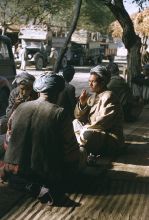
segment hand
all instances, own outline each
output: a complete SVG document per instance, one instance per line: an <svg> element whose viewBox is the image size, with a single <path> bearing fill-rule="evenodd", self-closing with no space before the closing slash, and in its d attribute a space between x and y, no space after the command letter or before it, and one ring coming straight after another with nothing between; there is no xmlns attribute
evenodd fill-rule
<svg viewBox="0 0 149 220"><path fill-rule="evenodd" d="M84 106L87 104L88 97L88 94L86 90L84 89L83 89L79 98L80 103L83 107Z"/></svg>
<svg viewBox="0 0 149 220"><path fill-rule="evenodd" d="M15 100L14 108L15 108L19 107L17 106L24 102L24 99L19 97L19 95Z"/></svg>

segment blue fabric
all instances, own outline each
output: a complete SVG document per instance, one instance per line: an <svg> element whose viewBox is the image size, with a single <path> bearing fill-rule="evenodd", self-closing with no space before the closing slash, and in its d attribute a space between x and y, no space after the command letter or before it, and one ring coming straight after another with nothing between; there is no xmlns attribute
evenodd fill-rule
<svg viewBox="0 0 149 220"><path fill-rule="evenodd" d="M63 90L65 86L65 82L62 76L60 76L56 74L49 74L47 75L43 75L39 78L36 80L35 81L33 85L33 89L37 92L44 92L48 90L52 91L56 91L59 92Z"/></svg>

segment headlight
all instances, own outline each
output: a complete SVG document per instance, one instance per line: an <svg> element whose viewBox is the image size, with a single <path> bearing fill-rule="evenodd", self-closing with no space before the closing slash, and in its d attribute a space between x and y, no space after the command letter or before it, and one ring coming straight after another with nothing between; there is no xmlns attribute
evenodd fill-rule
<svg viewBox="0 0 149 220"><path fill-rule="evenodd" d="M31 59L32 57L32 55L30 54L28 54L28 59Z"/></svg>

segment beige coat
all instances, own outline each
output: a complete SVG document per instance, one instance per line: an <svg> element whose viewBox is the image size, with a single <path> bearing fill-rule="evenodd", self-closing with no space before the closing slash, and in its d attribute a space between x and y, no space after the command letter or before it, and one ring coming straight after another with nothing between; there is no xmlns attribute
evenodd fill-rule
<svg viewBox="0 0 149 220"><path fill-rule="evenodd" d="M74 129L79 143L85 145L89 149L87 150L92 151L93 148L93 153L101 153L99 149L103 149L101 150L104 151L105 147L108 148L112 149L112 145L117 146L122 146L124 141L123 132L123 115L121 107L119 102L116 96L110 91L105 91L99 94L95 94L91 95L88 99L87 104L84 108L81 108L80 103L77 104L75 110L75 118L79 120L74 122ZM77 126L80 121L82 125L82 126L79 131L79 126ZM86 135L84 135L85 133L86 131ZM112 151L110 150L108 149L108 151Z"/></svg>

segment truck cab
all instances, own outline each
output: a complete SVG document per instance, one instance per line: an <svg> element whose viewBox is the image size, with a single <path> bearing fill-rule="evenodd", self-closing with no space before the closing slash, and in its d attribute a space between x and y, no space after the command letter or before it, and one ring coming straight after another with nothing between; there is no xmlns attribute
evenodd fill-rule
<svg viewBox="0 0 149 220"><path fill-rule="evenodd" d="M0 76L4 77L11 83L13 80L16 74L16 69L15 65L14 58L12 51L12 47L10 39L6 36L0 36Z"/></svg>
<svg viewBox="0 0 149 220"><path fill-rule="evenodd" d="M91 33L85 30L81 30L79 31L75 31L72 35L71 40L81 47L83 48L80 54L79 55L79 64L82 65L86 64L89 65L99 65L97 64L101 63L102 57L102 52L100 44L100 41L96 39L92 39Z"/></svg>
<svg viewBox="0 0 149 220"><path fill-rule="evenodd" d="M48 25L29 25L21 27L19 35L19 39L21 40L21 44L23 48L25 47L27 52L27 56L26 61L27 61L27 65L31 65L29 64L35 65L36 69L38 70L42 70L43 67L46 67L49 62L49 58L51 50L52 38L52 34L51 30L46 26ZM16 60L17 64L20 60L21 63L21 61L20 57L19 60Z"/></svg>

